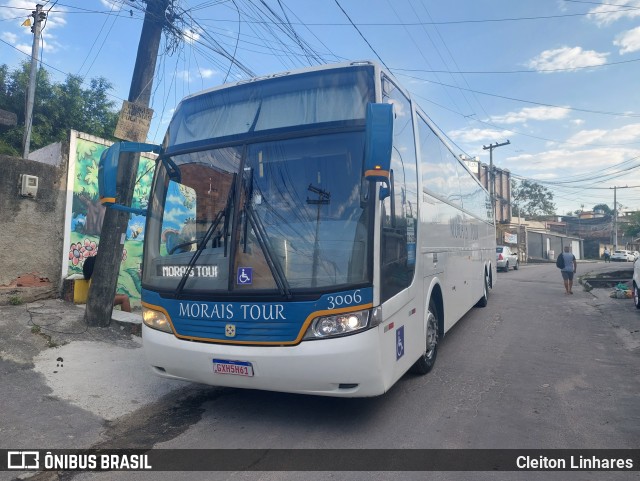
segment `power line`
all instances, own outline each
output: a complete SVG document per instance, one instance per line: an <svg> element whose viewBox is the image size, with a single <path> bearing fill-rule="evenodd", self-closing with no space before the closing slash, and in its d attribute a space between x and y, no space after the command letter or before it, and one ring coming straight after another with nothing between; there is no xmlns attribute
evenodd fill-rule
<svg viewBox="0 0 640 481"><path fill-rule="evenodd" d="M469 89L431 80L425 78L412 76L404 74L398 74L405 77L445 86L456 89L460 89L470 91L479 94L519 102L535 105L557 108L574 111L603 115L622 117L627 117L636 118L640 117L640 114L600 111L585 109L574 107L564 106L560 106L552 104L521 99L512 97Z"/></svg>
<svg viewBox="0 0 640 481"><path fill-rule="evenodd" d="M610 66L640 62L640 58L621 61L604 63L603 64L551 69L534 69L512 70L479 71L467 70L450 71L446 70L407 69L394 67L393 71L404 72L440 73L473 74L510 74L535 73L564 72L585 69L591 69Z"/></svg>
<svg viewBox="0 0 640 481"><path fill-rule="evenodd" d="M335 0L335 2L340 9L347 18L351 24L365 42L376 56L381 63L387 68L387 70L391 71L384 61L373 47L350 17L340 4L338 0Z"/></svg>
<svg viewBox="0 0 640 481"><path fill-rule="evenodd" d="M592 12L586 12L582 13L565 14L542 16L512 17L490 19L474 19L442 21L416 22L359 22L355 23L327 22L316 22L306 23L307 26L359 26L382 27L405 26L440 25L475 24L510 22L526 21L545 20L574 17L590 16L597 15ZM607 11L597 12L598 15L610 13L616 13L635 10L638 7L628 7ZM255 23L271 23L264 20L256 20ZM208 19L223 22L227 22L230 20L220 19Z"/></svg>

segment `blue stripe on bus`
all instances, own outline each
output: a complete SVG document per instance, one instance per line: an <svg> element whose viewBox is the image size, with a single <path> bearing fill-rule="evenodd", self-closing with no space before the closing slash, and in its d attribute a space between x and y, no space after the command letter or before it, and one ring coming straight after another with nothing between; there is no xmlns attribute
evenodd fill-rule
<svg viewBox="0 0 640 481"><path fill-rule="evenodd" d="M142 301L147 304L164 308L178 337L214 342L245 343L294 343L301 335L301 329L311 313L321 311L325 314L330 314L334 309L338 314L346 309L353 310L359 307L370 307L373 299L373 291L371 287L326 294L313 301L267 302L210 302L167 299L163 298L157 293L147 290L142 290ZM227 329L230 324L235 331L232 336L228 335Z"/></svg>

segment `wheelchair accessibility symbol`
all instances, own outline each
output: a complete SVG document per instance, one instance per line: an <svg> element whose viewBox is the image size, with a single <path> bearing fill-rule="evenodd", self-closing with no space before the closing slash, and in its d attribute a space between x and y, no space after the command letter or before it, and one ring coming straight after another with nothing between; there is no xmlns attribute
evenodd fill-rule
<svg viewBox="0 0 640 481"><path fill-rule="evenodd" d="M239 267L237 274L237 285L252 285L252 267Z"/></svg>
<svg viewBox="0 0 640 481"><path fill-rule="evenodd" d="M404 326L400 326L396 331L396 360L399 360L404 354Z"/></svg>

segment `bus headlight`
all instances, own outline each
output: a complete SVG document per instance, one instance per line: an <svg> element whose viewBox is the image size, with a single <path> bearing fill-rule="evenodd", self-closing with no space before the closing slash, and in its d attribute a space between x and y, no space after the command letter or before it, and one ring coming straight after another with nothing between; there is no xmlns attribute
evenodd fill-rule
<svg viewBox="0 0 640 481"><path fill-rule="evenodd" d="M314 339L318 339L349 334L362 330L369 327L369 323L371 311L367 310L358 311L334 315L317 317L311 323L304 337L305 340Z"/></svg>
<svg viewBox="0 0 640 481"><path fill-rule="evenodd" d="M159 311L147 308L143 306L142 312L142 316L144 324L153 329L159 330L164 332L173 333L170 322L165 314Z"/></svg>

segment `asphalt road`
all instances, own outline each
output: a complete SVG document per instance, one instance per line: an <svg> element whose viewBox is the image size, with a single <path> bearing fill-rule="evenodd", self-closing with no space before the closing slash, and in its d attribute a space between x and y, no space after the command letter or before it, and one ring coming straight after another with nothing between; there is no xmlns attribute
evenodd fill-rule
<svg viewBox="0 0 640 481"><path fill-rule="evenodd" d="M479 448L559 449L640 448L640 362L640 315L630 299L609 299L607 288L586 292L577 284L573 296L565 295L560 274L554 265L531 265L506 273L500 272L486 308L475 308L450 331L441 344L435 369L425 377L406 375L385 395L370 399L339 399L184 385L165 391L151 403L104 423L98 440L82 447L231 448L306 448L310 449L333 448ZM207 479L233 480L400 479L483 480L640 479L637 473L509 472L505 473L417 472L317 472L115 473L73 473L60 479L88 480ZM578 274L632 267L599 263L580 264ZM87 422L96 423L94 413ZM47 477L26 479L57 479Z"/></svg>

